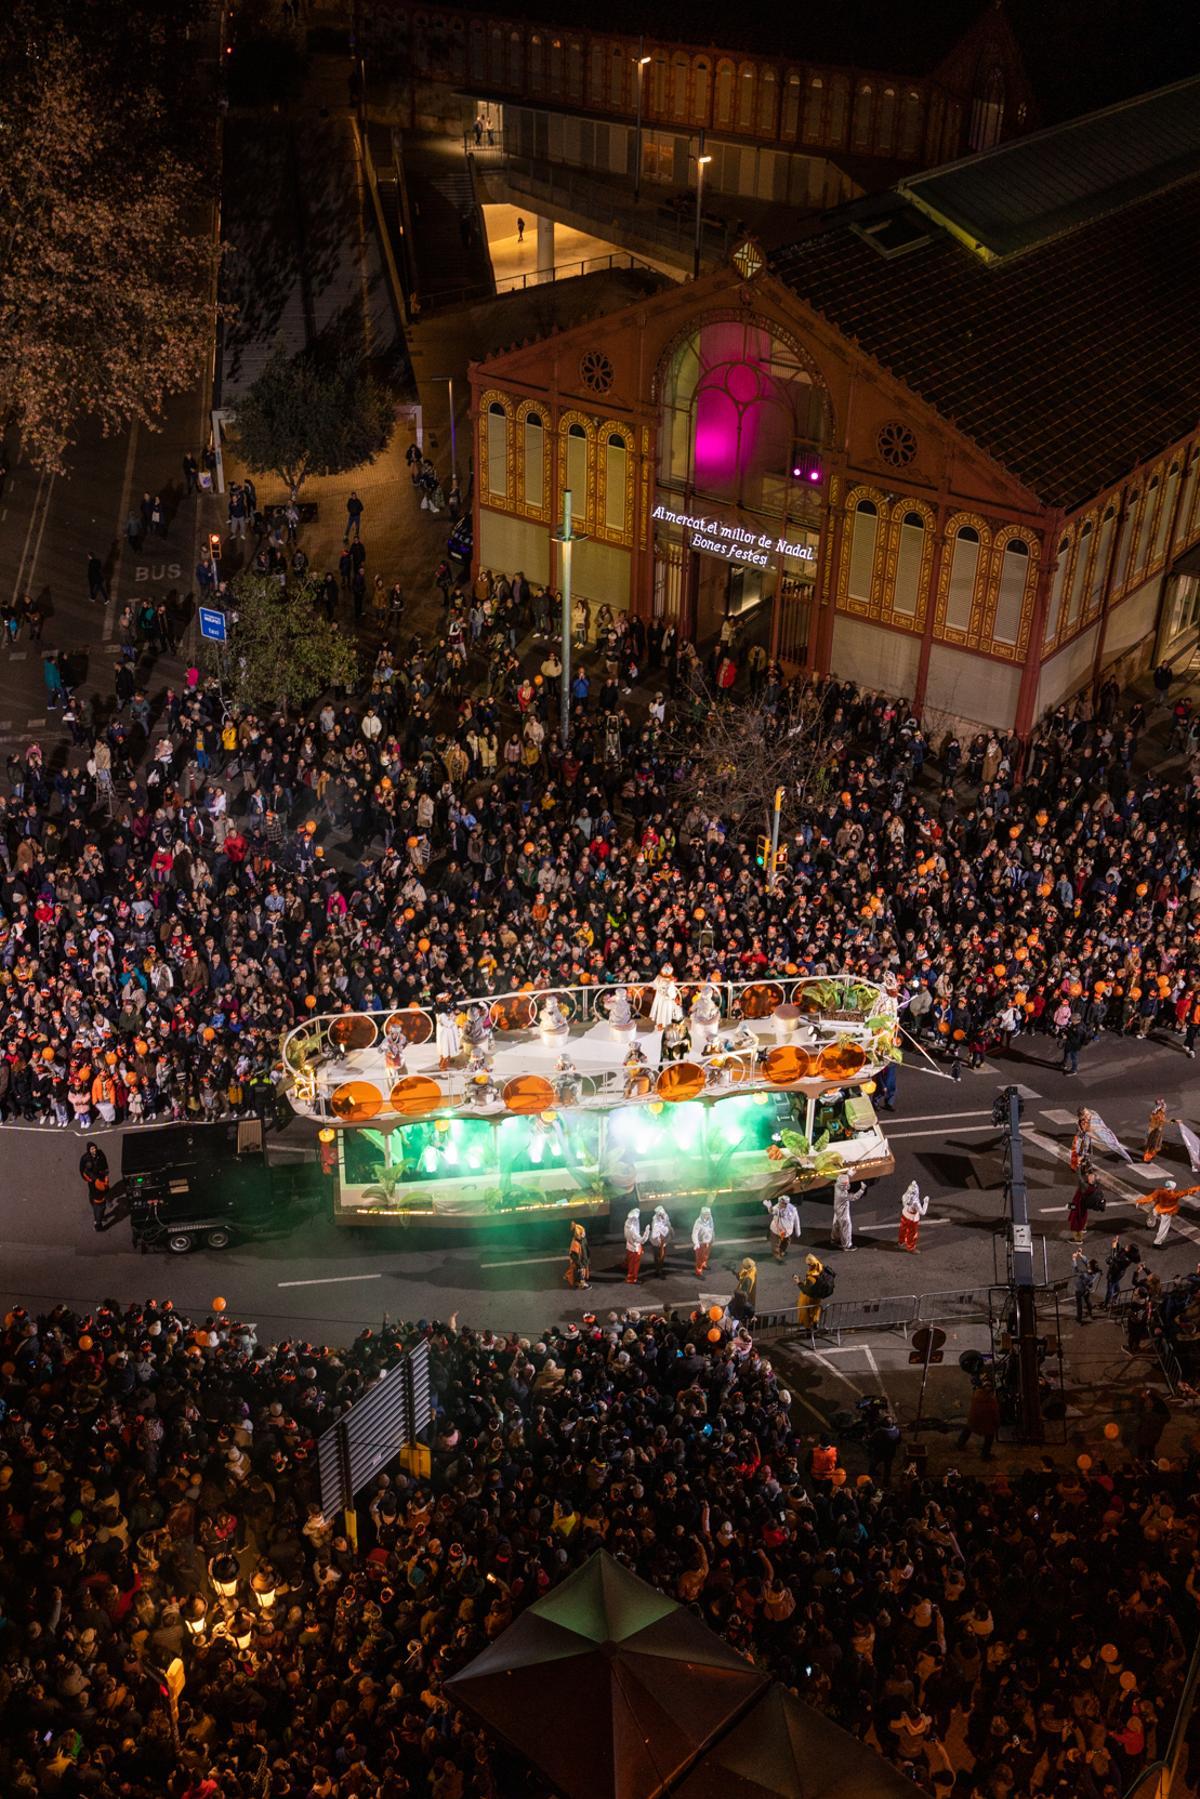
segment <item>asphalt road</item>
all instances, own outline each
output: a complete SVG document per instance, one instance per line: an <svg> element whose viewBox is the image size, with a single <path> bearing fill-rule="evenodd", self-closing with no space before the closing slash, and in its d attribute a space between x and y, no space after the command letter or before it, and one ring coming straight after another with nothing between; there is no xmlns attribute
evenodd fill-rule
<svg viewBox="0 0 1200 1799"><path fill-rule="evenodd" d="M86 1309L102 1298L169 1297L184 1310L204 1312L216 1293L227 1298L231 1314L257 1320L269 1338L296 1333L338 1341L383 1318L459 1315L464 1323L529 1331L594 1312L695 1303L700 1293L729 1294L740 1257L757 1255L762 1308L791 1305L797 1256L783 1269L770 1261L763 1220L751 1212L718 1224L718 1248L701 1290L686 1247L692 1216L677 1219L680 1241L666 1279L644 1278L636 1293L624 1284L619 1243L594 1248L591 1292L574 1295L561 1284L566 1242L411 1242L395 1231L348 1229L335 1225L323 1204L280 1239L178 1257L135 1252L124 1218L97 1235L76 1169L83 1142L77 1131L0 1126L6 1176L0 1201L0 1292L39 1310L59 1300ZM1168 1174L1187 1185L1188 1165L1177 1133L1170 1133L1159 1161L1144 1171L1139 1157L1146 1116L1156 1094L1195 1127L1200 1115L1200 1075L1174 1042L1142 1044L1105 1038L1084 1054L1079 1077L1061 1077L1050 1040L1035 1038L956 1084L912 1064L901 1070L898 1111L888 1120L897 1173L871 1191L856 1211L856 1253L828 1256L838 1272L837 1299L959 1291L991 1283L1002 1266L999 1136L990 1118L997 1088L1014 1081L1024 1088L1026 1156L1035 1231L1045 1237L1045 1266L1052 1279L1068 1273L1071 1250L1064 1219L1072 1182L1067 1162L1075 1107L1087 1100L1135 1153L1135 1167L1105 1159L1109 1207L1088 1238L1100 1260L1113 1231L1129 1229L1149 1237L1132 1200ZM932 1197L917 1256L904 1255L895 1243L899 1194L914 1177ZM1178 1220L1164 1251L1147 1251L1164 1276L1186 1271L1200 1259L1200 1209ZM803 1204L801 1249L828 1246L829 1204L812 1199ZM297 1121L276 1146L283 1159L305 1152L311 1128ZM114 1171L118 1167L120 1132L102 1134Z"/></svg>

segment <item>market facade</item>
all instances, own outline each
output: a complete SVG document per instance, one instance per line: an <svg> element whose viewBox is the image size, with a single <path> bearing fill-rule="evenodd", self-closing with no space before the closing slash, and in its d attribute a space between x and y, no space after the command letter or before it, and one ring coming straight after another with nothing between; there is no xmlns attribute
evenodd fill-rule
<svg viewBox="0 0 1200 1799"><path fill-rule="evenodd" d="M1194 547L1200 537L1200 360L1192 316L1200 187L1200 84L1193 80L901 183L837 211L792 244L769 255L747 237L724 265L694 280L472 366L476 563L558 587L562 554L555 541L566 489L585 540L573 549L572 591L591 602L673 621L682 637L709 641L726 615L756 615L761 639L787 667L831 670L956 717L1025 733L1039 714L1115 663L1126 669L1181 652L1196 641L1200 596ZM1106 184L1104 150L1118 139L1141 168L1136 202ZM1037 161L1038 188L1022 185Z"/></svg>

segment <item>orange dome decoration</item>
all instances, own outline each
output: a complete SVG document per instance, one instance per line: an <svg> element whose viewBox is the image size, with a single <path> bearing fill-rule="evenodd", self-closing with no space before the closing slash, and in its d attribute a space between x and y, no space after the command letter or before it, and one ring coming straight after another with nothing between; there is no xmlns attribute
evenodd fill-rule
<svg viewBox="0 0 1200 1799"><path fill-rule="evenodd" d="M765 1058L764 1071L768 1080L778 1084L789 1084L816 1074L815 1060L805 1049L791 1044L784 1044L771 1049Z"/></svg>
<svg viewBox="0 0 1200 1799"><path fill-rule="evenodd" d="M378 1115L384 1105L381 1091L373 1082L355 1080L344 1083L336 1089L330 1100L330 1107L335 1117L346 1123L356 1123L365 1122Z"/></svg>
<svg viewBox="0 0 1200 1799"><path fill-rule="evenodd" d="M378 1028L373 1018L365 1014L350 1013L337 1018L330 1028L330 1035L334 1042L347 1049L360 1050L370 1048L377 1040Z"/></svg>
<svg viewBox="0 0 1200 1799"><path fill-rule="evenodd" d="M744 990L741 997L741 1008L745 1019L757 1019L769 1017L782 1002L784 997L782 989L773 983L761 983L749 987Z"/></svg>
<svg viewBox="0 0 1200 1799"><path fill-rule="evenodd" d="M433 1034L433 1024L430 1015L414 1004L391 1014L386 1021L385 1032L399 1031L410 1046L417 1046L430 1040Z"/></svg>
<svg viewBox="0 0 1200 1799"><path fill-rule="evenodd" d="M555 1104L555 1093L550 1081L540 1075L520 1075L509 1081L503 1089L503 1103L510 1112L520 1115L535 1115L553 1109Z"/></svg>
<svg viewBox="0 0 1200 1799"><path fill-rule="evenodd" d="M705 1071L696 1064L682 1062L666 1066L658 1076L655 1090L662 1100L669 1103L680 1103L697 1098L705 1088Z"/></svg>
<svg viewBox="0 0 1200 1799"><path fill-rule="evenodd" d="M401 1080L392 1087L389 1097L389 1105L392 1110L406 1117L415 1118L426 1116L439 1107L443 1099L441 1090L437 1082L428 1076L411 1076Z"/></svg>
<svg viewBox="0 0 1200 1799"><path fill-rule="evenodd" d="M821 1075L827 1078L841 1080L851 1078L861 1070L867 1061L866 1052L860 1045L852 1043L834 1043L821 1050L818 1059L818 1069Z"/></svg>

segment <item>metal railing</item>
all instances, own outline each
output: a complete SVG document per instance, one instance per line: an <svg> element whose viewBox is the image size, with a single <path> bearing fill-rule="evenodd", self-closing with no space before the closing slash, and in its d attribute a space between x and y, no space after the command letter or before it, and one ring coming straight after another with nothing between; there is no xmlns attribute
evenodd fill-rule
<svg viewBox="0 0 1200 1799"><path fill-rule="evenodd" d="M683 192L669 201L656 201L643 189L643 199L636 203L617 181L606 181L576 168L490 146L477 153L472 141L463 140L468 158L477 158L482 173L498 172L531 201L540 199L547 207L574 210L592 221L642 239L667 255L671 252L690 267L696 231L694 195ZM714 214L704 212L701 223L701 260L715 263L726 255L734 239L733 225Z"/></svg>
<svg viewBox="0 0 1200 1799"><path fill-rule="evenodd" d="M728 1035L739 1021L768 1019L785 1003L799 1007L793 1024L812 1040L810 1053L817 1057L848 1037L867 1051L863 1064L851 1074L814 1066L811 1077L830 1086L862 1082L878 1067L867 1019L896 1022L896 1001L875 983L848 976L789 976L751 981L676 982L678 1000L686 1014L689 998L708 985L719 999L720 1020L715 1028L716 1043L700 1059L715 1088L745 1090L781 1084L764 1078L754 1066L763 1046L756 1037L743 1043ZM354 1053L387 1054L386 1031L394 1025L410 1049L428 1045L436 1036L433 1010L415 1005L388 1013L346 1011L311 1015L287 1033L282 1044L283 1067L292 1084L291 1103L314 1117L337 1123L338 1115L331 1107L332 1089L355 1076ZM555 999L566 1022L587 1025L607 1019L611 995L624 990L634 1021L649 1014L655 993L652 983L613 983L518 990L461 999L454 1009L486 1005L499 1038L534 1034L540 1003ZM458 1107L470 1102L499 1104L498 1094L483 1101L471 1088L481 1071L423 1067L418 1071L441 1089L441 1106ZM580 1100L606 1103L625 1095L625 1071L615 1069L594 1080L584 1071L568 1071L580 1088ZM627 1095L653 1104L658 1096L649 1078L644 1092ZM823 1003L820 1010L804 996L819 994ZM862 1003L827 1004L840 998L854 1002L855 992ZM646 1060L646 1075L653 1076L657 1064ZM410 1070L395 1068L397 1081Z"/></svg>
<svg viewBox="0 0 1200 1799"><path fill-rule="evenodd" d="M1123 1799L1169 1799L1184 1771L1189 1733L1200 1681L1200 1639L1198 1639L1191 1656L1167 1745L1165 1754L1139 1773L1126 1791Z"/></svg>
<svg viewBox="0 0 1200 1799"><path fill-rule="evenodd" d="M534 270L498 279L495 283L496 295L575 278L591 273L604 272L616 269L651 269L651 265L641 257L626 250L559 262L547 269Z"/></svg>

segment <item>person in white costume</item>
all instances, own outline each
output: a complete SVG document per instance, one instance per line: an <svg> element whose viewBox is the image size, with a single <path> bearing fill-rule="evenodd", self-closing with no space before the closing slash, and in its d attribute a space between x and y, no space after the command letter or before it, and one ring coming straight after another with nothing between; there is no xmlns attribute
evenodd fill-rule
<svg viewBox="0 0 1200 1799"><path fill-rule="evenodd" d="M711 1209L704 1205L693 1225L691 1239L695 1260L695 1271L698 1278L703 1277L706 1272L710 1255L715 1238L715 1229Z"/></svg>
<svg viewBox="0 0 1200 1799"><path fill-rule="evenodd" d="M651 1010L651 1021L660 1032L681 1015L678 987L673 977L673 966L665 963L653 983L653 1000Z"/></svg>
<svg viewBox="0 0 1200 1799"><path fill-rule="evenodd" d="M899 1227L899 1246L909 1253L919 1253L917 1242L920 1223L928 1211L929 1197L921 1197L917 1181L912 1181L906 1189L901 1200L901 1215Z"/></svg>
<svg viewBox="0 0 1200 1799"><path fill-rule="evenodd" d="M852 1190L849 1174L843 1173L838 1176L834 1186L831 1240L834 1247L846 1251L852 1251L854 1247L852 1239L852 1204L863 1196L866 1190L863 1184Z"/></svg>
<svg viewBox="0 0 1200 1799"><path fill-rule="evenodd" d="M711 982L706 982L694 999L690 1013L690 1029L692 1056L699 1058L709 1054L718 1038L721 1014L716 992Z"/></svg>
<svg viewBox="0 0 1200 1799"><path fill-rule="evenodd" d="M800 1216L789 1195L785 1194L773 1203L765 1198L763 1203L770 1211L768 1227L772 1242L774 1258L781 1262L786 1259L788 1243L794 1238L798 1241L800 1237Z"/></svg>
<svg viewBox="0 0 1200 1799"><path fill-rule="evenodd" d="M640 1212L636 1206L628 1213L624 1227L624 1237L626 1256L626 1271L625 1280L627 1284L638 1284L643 1247L649 1235L649 1226L644 1231L640 1224Z"/></svg>
<svg viewBox="0 0 1200 1799"><path fill-rule="evenodd" d="M462 1044L457 1012L448 993L444 992L437 997L436 1026L436 1048L439 1059L439 1067L443 1072L449 1067L450 1061L460 1053Z"/></svg>
<svg viewBox="0 0 1200 1799"><path fill-rule="evenodd" d="M666 1275L666 1257L673 1233L670 1218L664 1207L658 1206L655 1210L649 1228L649 1240L654 1256L655 1273L661 1278Z"/></svg>

